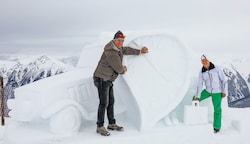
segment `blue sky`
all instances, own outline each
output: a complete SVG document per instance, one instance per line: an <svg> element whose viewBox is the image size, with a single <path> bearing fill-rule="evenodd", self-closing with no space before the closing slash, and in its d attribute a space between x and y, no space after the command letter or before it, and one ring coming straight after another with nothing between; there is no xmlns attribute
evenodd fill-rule
<svg viewBox="0 0 250 144"><path fill-rule="evenodd" d="M246 0L174 0L156 0L152 1L138 0L128 0L124 1L110 0L105 1L101 0L39 0L0 0L0 49L4 52L12 51L17 52L23 52L22 49L29 48L32 53L39 49L43 51L55 50L56 51L61 50L70 51L74 50L78 51L91 39L96 37L101 32L122 30L123 31L163 30L178 37L194 50L226 51L228 50L238 52L239 49L245 50L249 49L250 43L250 16L250 2Z"/></svg>

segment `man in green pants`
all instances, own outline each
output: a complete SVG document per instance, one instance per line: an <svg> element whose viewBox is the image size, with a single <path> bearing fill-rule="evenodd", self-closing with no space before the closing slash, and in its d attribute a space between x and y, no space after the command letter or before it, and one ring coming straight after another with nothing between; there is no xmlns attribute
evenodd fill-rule
<svg viewBox="0 0 250 144"><path fill-rule="evenodd" d="M221 123L222 111L221 107L222 97L223 99L226 95L226 87L227 81L222 70L217 66L210 62L205 55L202 55L201 60L203 66L200 72L199 73L198 83L196 95L193 97L193 101L201 101L211 96L214 109L214 122L213 120L214 133L216 133L220 131L221 127ZM205 89L203 89L203 84L205 84Z"/></svg>

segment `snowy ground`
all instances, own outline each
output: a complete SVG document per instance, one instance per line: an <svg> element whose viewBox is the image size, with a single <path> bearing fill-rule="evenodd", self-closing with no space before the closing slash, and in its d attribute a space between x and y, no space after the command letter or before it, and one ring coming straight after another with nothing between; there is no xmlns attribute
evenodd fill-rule
<svg viewBox="0 0 250 144"><path fill-rule="evenodd" d="M164 120L160 120L152 129L144 131L139 131L134 124L130 123L128 117L122 113L116 116L118 124L123 125L125 129L123 132L111 131L111 136L105 137L95 133L96 127L95 121L83 121L83 123L79 133L66 136L53 134L50 129L47 123L27 123L17 122L10 118L6 118L6 126L0 126L0 144L80 144L84 143L93 144L107 144L114 143L125 144L129 143L136 144L150 144L154 143L159 144L164 144L168 143L173 144L234 144L248 144L250 140L248 131L250 127L249 123L250 119L248 115L250 108L237 109L233 108L228 108L226 105L226 101L224 98L223 103L223 116L222 129L220 133L216 134L213 133L213 128L210 116L208 124L189 125L185 125L182 120L178 120L172 117L172 125L167 125ZM208 100L203 103L200 103L201 106L208 105L210 100ZM189 98L186 96L180 105L183 105Z"/></svg>
<svg viewBox="0 0 250 144"><path fill-rule="evenodd" d="M2 127L0 133L2 134L0 138L0 144L80 144L84 143L93 144L100 144L98 143L107 144L114 143L125 144L129 143L138 144L150 144L155 143L160 144L164 144L168 143L173 144L231 144L248 144L250 139L250 138L243 135L236 130L232 128L228 128L224 129L218 134L213 134L212 128L211 124L187 126L183 124L181 124L174 126L167 126L162 122L158 123L151 131L140 132L131 125L127 124L124 119L119 119L118 121L125 126L125 131L121 132L112 131L110 137L104 137L96 134L95 129L95 123L89 123L87 127L79 133L75 135L71 136L66 136L56 135L47 132L47 128L40 129L42 126L35 125L35 127L23 124L18 124L11 120L12 119L6 118L7 122L6 126Z"/></svg>

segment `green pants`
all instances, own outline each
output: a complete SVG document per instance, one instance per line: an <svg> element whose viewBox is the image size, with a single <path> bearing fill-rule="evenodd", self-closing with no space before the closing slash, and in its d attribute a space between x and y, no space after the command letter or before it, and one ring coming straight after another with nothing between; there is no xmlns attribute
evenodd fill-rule
<svg viewBox="0 0 250 144"><path fill-rule="evenodd" d="M199 101L201 101L211 96L212 97L212 101L214 109L214 118L213 125L215 129L220 129L221 127L222 110L221 108L222 94L223 93L210 93L205 90L203 90L200 97Z"/></svg>

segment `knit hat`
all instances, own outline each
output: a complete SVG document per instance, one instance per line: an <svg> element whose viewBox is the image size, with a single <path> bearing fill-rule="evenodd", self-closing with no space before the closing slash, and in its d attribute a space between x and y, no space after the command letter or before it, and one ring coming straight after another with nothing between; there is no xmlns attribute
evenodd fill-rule
<svg viewBox="0 0 250 144"><path fill-rule="evenodd" d="M125 40L123 39L127 36L123 35L124 34L120 31L117 31L115 34L113 39L116 40Z"/></svg>

